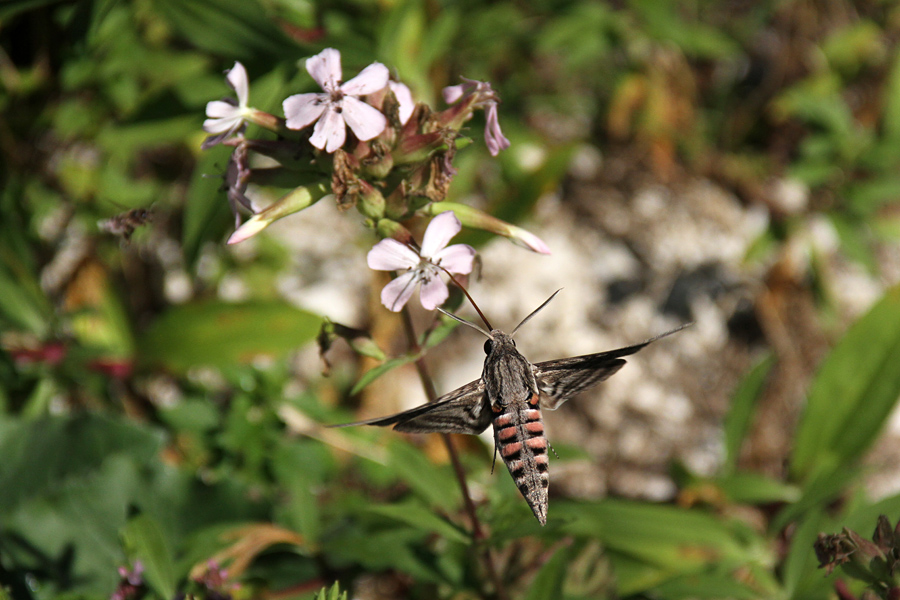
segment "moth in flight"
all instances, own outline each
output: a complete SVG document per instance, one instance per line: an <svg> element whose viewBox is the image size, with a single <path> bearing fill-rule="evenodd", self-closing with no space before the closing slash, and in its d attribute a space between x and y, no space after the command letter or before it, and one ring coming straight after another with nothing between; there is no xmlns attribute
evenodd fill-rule
<svg viewBox="0 0 900 600"><path fill-rule="evenodd" d="M636 353L654 341L680 331L685 325L635 345L604 352L531 364L517 349L513 337L519 328L539 312L558 294L559 290L519 323L510 335L496 329L487 330L444 311L446 315L481 332L488 338L484 345L485 357L482 377L440 397L435 401L394 415L346 424L337 427L361 425L391 426L397 431L413 433L448 433L479 434L493 424L495 452L500 454L518 488L541 525L546 525L548 506L548 442L545 436L541 412L543 408L554 410L570 398L608 378L625 365L623 358Z"/></svg>

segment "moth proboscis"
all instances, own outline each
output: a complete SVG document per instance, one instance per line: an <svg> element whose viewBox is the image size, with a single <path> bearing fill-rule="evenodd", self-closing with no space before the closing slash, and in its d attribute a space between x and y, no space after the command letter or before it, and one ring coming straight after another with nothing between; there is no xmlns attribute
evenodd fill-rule
<svg viewBox="0 0 900 600"><path fill-rule="evenodd" d="M496 328L488 331L453 314L441 311L448 316L481 332L488 338L484 346L486 356L481 378L454 390L427 404L394 415L333 426L344 427L359 425L392 426L394 430L412 433L448 433L479 434L493 424L495 452L500 454L518 488L541 525L546 525L548 506L548 442L544 433L541 408L554 410L573 396L605 380L622 368L626 361L622 358L636 353L651 343L689 327L689 323L634 345L604 352L531 364L517 349L513 337L519 328L546 306L561 290L554 294L518 324L510 335Z"/></svg>

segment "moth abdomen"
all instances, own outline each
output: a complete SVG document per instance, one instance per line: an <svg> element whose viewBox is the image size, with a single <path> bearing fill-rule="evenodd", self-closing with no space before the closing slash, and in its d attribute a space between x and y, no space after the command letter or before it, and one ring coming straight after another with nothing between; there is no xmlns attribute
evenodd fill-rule
<svg viewBox="0 0 900 600"><path fill-rule="evenodd" d="M509 405L494 414L493 423L497 448L515 483L540 523L544 526L547 516L549 479L548 468L548 443L545 435L540 409L536 407L537 396L533 396L534 402L522 403L518 406Z"/></svg>

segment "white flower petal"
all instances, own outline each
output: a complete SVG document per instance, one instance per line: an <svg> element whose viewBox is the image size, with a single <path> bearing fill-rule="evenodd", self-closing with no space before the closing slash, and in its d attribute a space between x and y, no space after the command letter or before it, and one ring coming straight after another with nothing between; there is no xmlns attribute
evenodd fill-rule
<svg viewBox="0 0 900 600"><path fill-rule="evenodd" d="M340 52L332 48L328 48L306 60L306 68L308 72L317 83L325 90L330 93L338 89L342 77Z"/></svg>
<svg viewBox="0 0 900 600"><path fill-rule="evenodd" d="M317 93L304 93L290 96L283 101L283 108L286 120L286 126L291 129L299 130L311 124L322 115L328 105L328 95Z"/></svg>
<svg viewBox="0 0 900 600"><path fill-rule="evenodd" d="M309 140L312 145L329 153L333 153L344 144L346 137L346 127L343 119L341 115L329 105L323 116L317 121L312 135Z"/></svg>
<svg viewBox="0 0 900 600"><path fill-rule="evenodd" d="M206 108L206 116L212 118L230 118L240 114L240 109L227 101L216 100L207 103Z"/></svg>
<svg viewBox="0 0 900 600"><path fill-rule="evenodd" d="M245 67L239 62L235 62L234 66L226 75L226 79L231 88L235 91L241 107L246 107L248 103L249 93L249 88L248 77Z"/></svg>
<svg viewBox="0 0 900 600"><path fill-rule="evenodd" d="M468 274L472 271L474 259L476 253L473 247L466 244L455 244L440 251L433 257L433 261L448 271L455 274Z"/></svg>
<svg viewBox="0 0 900 600"><path fill-rule="evenodd" d="M341 101L343 119L360 141L366 141L372 139L381 133L387 125L387 121L383 114L373 107L355 98L348 96Z"/></svg>
<svg viewBox="0 0 900 600"><path fill-rule="evenodd" d="M371 94L381 90L388 84L389 74L387 67L380 63L375 62L368 66L355 77L341 85L341 91L348 95L357 96Z"/></svg>
<svg viewBox="0 0 900 600"><path fill-rule="evenodd" d="M399 104L399 115L401 124L405 124L409 119L415 108L415 104L409 87L402 83L391 81L388 84Z"/></svg>
<svg viewBox="0 0 900 600"><path fill-rule="evenodd" d="M381 302L385 307L394 312L399 312L408 301L412 295L415 288L415 271L410 271L401 275L393 280L384 287L381 293Z"/></svg>
<svg viewBox="0 0 900 600"><path fill-rule="evenodd" d="M404 244L391 238L387 238L377 243L369 252L367 256L367 264L371 269L385 271L400 270L412 268L416 267L420 263L420 258L414 251Z"/></svg>
<svg viewBox="0 0 900 600"><path fill-rule="evenodd" d="M235 117L206 119L203 124L204 131L213 134L218 134L235 131L239 128L243 121L239 115Z"/></svg>
<svg viewBox="0 0 900 600"><path fill-rule="evenodd" d="M420 291L420 301L423 307L428 310L433 310L445 302L449 294L447 286L438 274L434 274L430 279L422 283Z"/></svg>
<svg viewBox="0 0 900 600"><path fill-rule="evenodd" d="M421 248L421 256L428 258L432 258L447 245L451 238L455 236L461 229L461 224L459 220L452 211L446 211L433 218L426 229Z"/></svg>

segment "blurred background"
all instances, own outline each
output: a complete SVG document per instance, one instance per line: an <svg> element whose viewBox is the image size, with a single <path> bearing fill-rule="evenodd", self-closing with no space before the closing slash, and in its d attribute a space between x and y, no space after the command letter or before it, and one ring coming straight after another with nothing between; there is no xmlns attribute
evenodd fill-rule
<svg viewBox="0 0 900 600"><path fill-rule="evenodd" d="M558 1L512 2L233 0L10 0L0 7L0 591L12 598L310 598L335 582L355 598L801 598L856 597L864 583L816 568L815 536L851 527L868 538L880 513L900 519L900 362L900 5L892 1ZM440 90L464 77L490 81L502 99L499 121L513 146L493 159L483 146L481 115L470 123L471 145L458 152L448 200L471 204L539 235L554 253L543 257L483 233L466 231L455 239L477 247L482 265L469 290L496 327L508 330L559 287L562 294L517 335L520 350L533 362L627 346L690 321L694 326L647 348L607 383L545 416L553 457L549 525L540 528L503 468L491 475L491 440L457 437L471 490L502 585L488 577L440 438L363 429L324 430L330 424L388 414L426 401L402 343L402 322L377 302L383 278L366 267L365 255L376 239L358 214L325 201L281 221L247 243L224 245L235 224L222 187L229 149L200 150L205 103L230 95L223 74L240 60L250 73L250 105L280 115L284 97L317 89L302 61L327 46L341 50L346 79L374 61L382 62L422 101L441 109ZM459 329L427 354L441 394L480 376L483 357L479 335ZM365 358L333 332L335 323L361 330L348 337L368 344ZM262 206L285 191L255 186L248 195ZM421 310L412 315L421 332L433 317Z"/></svg>

